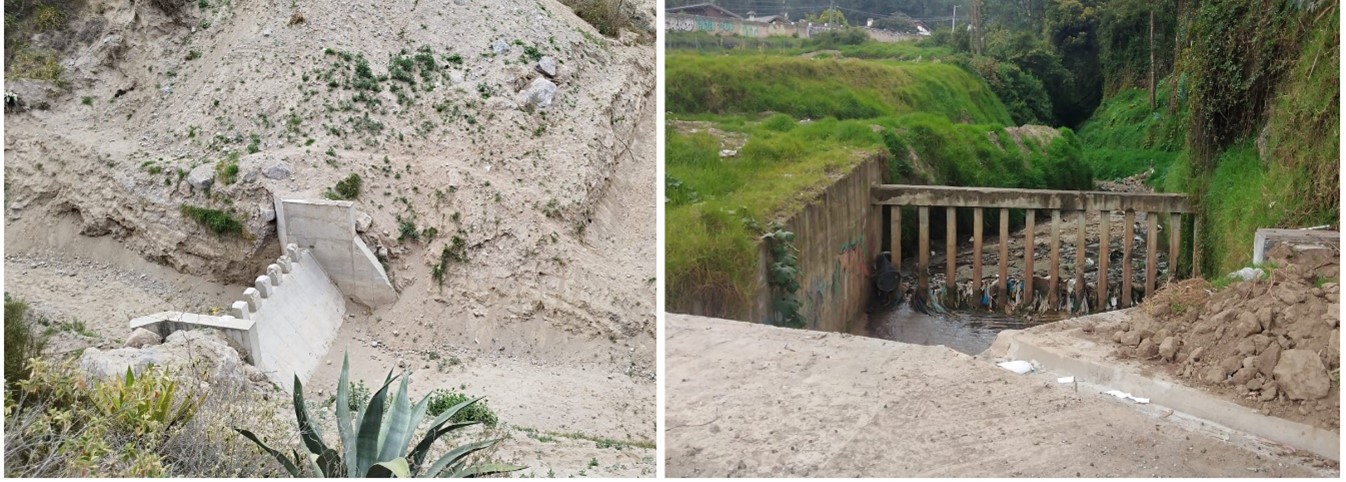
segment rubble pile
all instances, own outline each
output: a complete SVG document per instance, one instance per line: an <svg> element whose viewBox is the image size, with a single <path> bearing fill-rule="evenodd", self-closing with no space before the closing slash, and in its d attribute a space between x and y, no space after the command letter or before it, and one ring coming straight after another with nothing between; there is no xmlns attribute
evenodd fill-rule
<svg viewBox="0 0 1346 482"><path fill-rule="evenodd" d="M1166 367L1169 372L1194 386L1210 389L1268 414L1334 430L1339 428L1340 384L1339 321L1339 255L1334 248L1280 246L1268 253L1269 264L1264 275L1245 281L1236 281L1218 290L1202 279L1188 280L1168 287L1140 306L1130 321L1107 327L1093 327L1101 336L1109 336L1118 346L1115 352L1119 358L1134 358Z"/></svg>

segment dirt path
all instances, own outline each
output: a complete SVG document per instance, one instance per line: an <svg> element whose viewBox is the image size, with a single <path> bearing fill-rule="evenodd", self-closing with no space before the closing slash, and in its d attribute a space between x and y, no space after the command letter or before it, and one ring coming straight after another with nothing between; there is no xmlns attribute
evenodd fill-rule
<svg viewBox="0 0 1346 482"><path fill-rule="evenodd" d="M1099 395L1072 391L1040 378L1020 376L946 348L918 346L840 334L795 330L669 313L667 320L667 475L672 476L924 476L1148 477L1153 476L1329 476L1291 457L1279 456L1239 435L1158 418Z"/></svg>

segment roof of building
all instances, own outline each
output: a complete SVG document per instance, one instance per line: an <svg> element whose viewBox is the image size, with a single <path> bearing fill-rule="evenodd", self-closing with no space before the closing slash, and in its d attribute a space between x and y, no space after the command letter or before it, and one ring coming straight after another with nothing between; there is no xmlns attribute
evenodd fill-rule
<svg viewBox="0 0 1346 482"><path fill-rule="evenodd" d="M697 4L667 8L665 12L672 13L677 13L689 10L701 9L704 8L718 11L729 17L737 18L741 18L743 17L713 3L701 3Z"/></svg>

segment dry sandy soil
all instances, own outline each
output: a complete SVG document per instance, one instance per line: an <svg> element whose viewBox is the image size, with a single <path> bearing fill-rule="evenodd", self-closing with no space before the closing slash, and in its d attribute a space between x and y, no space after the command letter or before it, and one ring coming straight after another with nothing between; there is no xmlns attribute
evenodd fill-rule
<svg viewBox="0 0 1346 482"><path fill-rule="evenodd" d="M1106 395L1072 391L1040 377L1015 375L986 361L941 347L918 346L841 334L786 329L734 321L670 314L667 318L667 473L671 476L926 476L1087 476L1188 476L1335 476L1335 470L1314 468L1304 461L1244 436L1199 423L1138 410Z"/></svg>
<svg viewBox="0 0 1346 482"><path fill-rule="evenodd" d="M359 173L364 183L355 207L371 221L361 235L386 261L400 300L376 311L354 306L325 364L309 383L310 390L334 387L341 353L349 351L355 378L372 383L400 364L414 370L414 394L445 386L487 397L510 438L495 454L531 466L523 474L654 476L653 448L601 448L591 438L650 445L655 437L655 248L654 49L651 37L629 30L607 38L559 2L483 0L387 4L234 0L191 6L172 18L145 2L115 2L82 12L75 22L93 40L66 47L62 62L67 87L25 79L6 83L30 105L46 102L50 107L5 115L5 289L54 325L57 352L93 345L120 346L131 317L168 309L201 312L224 306L280 251L268 210L273 196L320 198L340 179ZM244 236L215 235L178 212L183 204L227 210L244 224ZM554 101L546 108L530 108L521 89L544 75L534 70L536 55L553 56L558 63ZM239 166L236 182L216 177L210 190L193 188L184 177L194 168L233 163ZM463 239L467 261L447 264L442 286L430 274L454 236ZM431 54L435 67L414 60L410 82L390 78L401 51ZM380 88L360 90L361 57ZM283 162L290 175L271 178L262 172ZM417 239L402 237L401 220L414 222ZM653 19L654 1L636 7Z"/></svg>

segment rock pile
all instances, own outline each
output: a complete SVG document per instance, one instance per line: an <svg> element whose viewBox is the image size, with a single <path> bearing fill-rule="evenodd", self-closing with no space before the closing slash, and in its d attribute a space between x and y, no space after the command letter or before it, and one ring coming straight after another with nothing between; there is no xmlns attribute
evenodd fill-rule
<svg viewBox="0 0 1346 482"><path fill-rule="evenodd" d="M1118 357L1148 360L1169 366L1174 374L1195 384L1234 395L1240 402L1282 416L1336 429L1339 425L1339 318L1338 254L1301 251L1288 247L1275 249L1268 257L1276 265L1265 278L1237 282L1218 290L1202 279L1188 280L1167 288L1140 307L1130 321L1110 328Z"/></svg>

